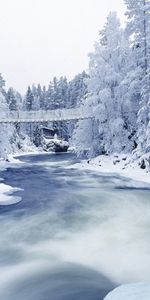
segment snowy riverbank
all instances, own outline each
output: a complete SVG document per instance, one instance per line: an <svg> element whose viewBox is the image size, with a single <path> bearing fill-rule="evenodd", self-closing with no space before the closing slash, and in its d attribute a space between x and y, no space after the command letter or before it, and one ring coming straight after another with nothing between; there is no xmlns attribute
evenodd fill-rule
<svg viewBox="0 0 150 300"><path fill-rule="evenodd" d="M3 183L3 178L1 178L0 181L0 206L3 206L15 204L21 201L21 197L15 196L12 194L15 192L20 191L20 189L16 187L12 187ZM10 167L10 164L17 163L22 163L17 159L13 158L13 157L11 154L8 158L9 162L3 161L5 160L0 160L0 171L4 171L5 170L9 167Z"/></svg>
<svg viewBox="0 0 150 300"><path fill-rule="evenodd" d="M9 205L17 203L21 201L21 198L17 196L12 196L13 193L19 191L20 191L20 189L11 187L12 186L7 185L3 183L0 183L0 205Z"/></svg>
<svg viewBox="0 0 150 300"><path fill-rule="evenodd" d="M117 174L125 177L130 178L135 181L144 182L142 183L150 184L150 171L149 173L147 169L141 169L139 165L139 161L137 160L133 160L133 158L131 155L121 154L115 154L110 156L102 155L92 159L86 160L73 166L74 167L81 169L85 169L98 172L104 173Z"/></svg>
<svg viewBox="0 0 150 300"><path fill-rule="evenodd" d="M150 298L150 282L142 282L144 283L139 283L123 285L115 289L107 295L104 299L105 300L149 300Z"/></svg>

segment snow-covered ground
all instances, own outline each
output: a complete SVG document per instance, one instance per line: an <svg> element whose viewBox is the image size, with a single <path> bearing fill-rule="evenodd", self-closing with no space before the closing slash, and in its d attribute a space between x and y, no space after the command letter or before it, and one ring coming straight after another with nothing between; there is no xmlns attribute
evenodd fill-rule
<svg viewBox="0 0 150 300"><path fill-rule="evenodd" d="M150 171L149 173L147 169L141 169L139 165L139 161L137 160L133 160L133 158L131 155L121 154L115 154L110 156L102 155L92 159L86 160L73 166L74 167L76 167L80 169L84 169L101 172L102 173L116 173L122 176L130 178L137 181L143 182L150 184Z"/></svg>
<svg viewBox="0 0 150 300"><path fill-rule="evenodd" d="M0 206L12 205L13 204L17 203L21 201L21 197L15 196L12 194L15 192L20 191L20 189L16 187L16 188L10 186L3 183L3 179L1 177L0 182ZM5 162L4 160L0 160L0 171L4 171L10 164L10 162L13 163L15 162L20 163L20 161L16 159L12 158L14 157L12 156L9 157L9 162Z"/></svg>
<svg viewBox="0 0 150 300"><path fill-rule="evenodd" d="M10 186L3 183L0 183L0 205L9 205L17 203L21 201L21 197L11 195L13 194L11 193L13 193L20 190L19 188L14 188Z"/></svg>
<svg viewBox="0 0 150 300"><path fill-rule="evenodd" d="M21 197L11 195L15 192L20 191L20 189L18 188L14 188L8 185L3 183L4 182L0 182L0 205L9 205L17 203L21 201Z"/></svg>
<svg viewBox="0 0 150 300"><path fill-rule="evenodd" d="M115 289L107 295L104 299L105 300L150 300L150 282L146 282L144 283L139 283L123 285Z"/></svg>

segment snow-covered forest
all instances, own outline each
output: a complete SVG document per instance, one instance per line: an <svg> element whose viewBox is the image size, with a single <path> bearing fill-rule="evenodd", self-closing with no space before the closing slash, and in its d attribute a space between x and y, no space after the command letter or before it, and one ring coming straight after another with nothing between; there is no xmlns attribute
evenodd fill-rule
<svg viewBox="0 0 150 300"><path fill-rule="evenodd" d="M0 73L0 96L1 114L5 112L21 110L25 111L52 110L60 108L72 108L80 105L81 99L82 101L87 93L87 86L84 80L89 76L83 71L82 73L77 75L74 79L68 82L66 77L62 77L58 80L55 76L52 82L50 82L47 88L45 86L41 87L40 83L36 87L33 83L33 85L28 87L25 95L23 96L12 88L12 87L7 90L5 88L5 81ZM26 151L33 146L37 147L41 146L41 142L40 124L29 124L1 125L1 133L0 156L5 158L5 152L10 153L15 152L18 150ZM64 122L53 122L42 124L51 128L57 128L59 136L67 140L72 136L75 123L70 121L68 122L62 121Z"/></svg>
<svg viewBox="0 0 150 300"><path fill-rule="evenodd" d="M87 109L94 111L95 118L76 122L62 122L61 125L57 123L47 125L57 127L61 136L70 141L71 145L75 146L79 154L85 154L89 157L93 157L101 154L124 153L133 153L134 157L138 158L146 155L148 164L150 164L149 152L150 154L150 2L146 0L124 0L126 7L126 26L122 27L116 13L112 11L108 16L106 22L103 28L99 33L99 39L95 42L94 51L89 54L89 68L88 73L84 72L78 75L69 82L65 76L58 79L55 77L48 87L41 87L41 85L28 87L26 95L22 96L12 88L5 90L3 77L0 77L0 97L1 113L5 110L30 110L66 108L75 107L81 105ZM40 145L39 125L30 124L26 125L16 125L1 125L0 155L3 156L5 151L10 152L25 148L26 143L33 144L36 146Z"/></svg>
<svg viewBox="0 0 150 300"><path fill-rule="evenodd" d="M78 145L81 150L86 146L92 156L103 153L124 152L130 152L135 151L140 155L150 152L150 2L142 0L136 1L126 0L127 10L126 14L128 19L126 28L122 29L118 18L115 12L110 13L103 29L99 34L99 40L95 44L95 48L94 52L90 54L89 73L89 78L86 80L88 91L86 99L82 104L90 109L94 106L95 116L95 120L83 121L79 122L74 133L74 140Z"/></svg>

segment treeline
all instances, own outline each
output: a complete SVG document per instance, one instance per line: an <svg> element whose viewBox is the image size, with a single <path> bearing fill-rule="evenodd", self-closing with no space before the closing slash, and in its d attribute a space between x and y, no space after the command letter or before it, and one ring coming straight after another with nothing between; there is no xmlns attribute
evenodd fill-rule
<svg viewBox="0 0 150 300"><path fill-rule="evenodd" d="M48 87L44 86L42 88L40 84L36 85L32 84L34 85L28 87L27 91L24 97L22 96L12 88L9 88L7 92L3 89L3 93L6 97L7 102L10 110L19 110L19 109L28 111L33 110L38 110L42 109L44 110L62 108L69 108L76 107L80 102L83 98L87 92L87 87L84 80L89 76L85 72L81 72L83 73L77 75L72 81L68 81L66 77L60 77L60 79L54 77L52 81L49 83Z"/></svg>

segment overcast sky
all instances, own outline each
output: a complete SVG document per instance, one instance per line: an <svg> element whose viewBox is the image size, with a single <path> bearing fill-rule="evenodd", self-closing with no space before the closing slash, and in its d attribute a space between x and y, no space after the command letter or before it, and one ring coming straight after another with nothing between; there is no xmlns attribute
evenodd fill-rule
<svg viewBox="0 0 150 300"><path fill-rule="evenodd" d="M70 79L76 74L88 68L88 53L92 51L94 42L98 39L98 32L102 27L110 10L116 10L120 18L123 19L124 8L123 4L123 0L0 0L0 71L7 82L7 86L12 86L23 93L28 85L34 83L39 83L47 85L50 80L55 76L65 75Z"/></svg>

